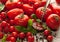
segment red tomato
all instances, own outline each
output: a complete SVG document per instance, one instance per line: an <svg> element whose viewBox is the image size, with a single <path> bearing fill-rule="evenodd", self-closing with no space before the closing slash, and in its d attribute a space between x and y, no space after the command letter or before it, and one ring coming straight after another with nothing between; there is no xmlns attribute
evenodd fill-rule
<svg viewBox="0 0 60 42"><path fill-rule="evenodd" d="M14 32L15 31L15 27L14 26L10 26L9 31L10 32Z"/></svg>
<svg viewBox="0 0 60 42"><path fill-rule="evenodd" d="M49 35L47 38L48 42L52 42L53 38L53 36Z"/></svg>
<svg viewBox="0 0 60 42"><path fill-rule="evenodd" d="M46 23L52 30L57 30L59 28L60 24L60 17L59 16L55 14L52 14L47 18Z"/></svg>
<svg viewBox="0 0 60 42"><path fill-rule="evenodd" d="M49 30L45 30L44 33L45 36L47 36L51 33L50 32Z"/></svg>
<svg viewBox="0 0 60 42"><path fill-rule="evenodd" d="M6 3L7 0L0 0L2 3Z"/></svg>
<svg viewBox="0 0 60 42"><path fill-rule="evenodd" d="M60 6L59 6L56 4L51 4L50 3L49 8L51 8L53 14L56 14L60 16Z"/></svg>
<svg viewBox="0 0 60 42"><path fill-rule="evenodd" d="M16 16L22 13L24 13L22 9L16 8L15 9L9 10L7 13L9 19L14 19L15 17Z"/></svg>
<svg viewBox="0 0 60 42"><path fill-rule="evenodd" d="M34 42L34 36L28 36L28 42Z"/></svg>
<svg viewBox="0 0 60 42"><path fill-rule="evenodd" d="M47 8L45 15L44 14L44 10L43 12L44 8L43 7L39 7L36 11L36 14L37 18L41 19L43 15L45 16L43 17L46 22L47 17L52 13L52 10L49 8Z"/></svg>
<svg viewBox="0 0 60 42"><path fill-rule="evenodd" d="M18 33L16 32L12 32L11 35L16 38L18 37Z"/></svg>
<svg viewBox="0 0 60 42"><path fill-rule="evenodd" d="M60 0L56 0L56 3L59 4L60 4Z"/></svg>
<svg viewBox="0 0 60 42"><path fill-rule="evenodd" d="M20 34L19 32L19 38L24 39L25 35L22 31Z"/></svg>
<svg viewBox="0 0 60 42"><path fill-rule="evenodd" d="M26 35L26 37L31 36L32 36L32 33L31 32L27 32Z"/></svg>
<svg viewBox="0 0 60 42"><path fill-rule="evenodd" d="M16 16L14 20L15 25L18 25L26 27L28 22L29 18L27 15L23 15L23 17L20 16L23 14L19 14L21 15Z"/></svg>
<svg viewBox="0 0 60 42"><path fill-rule="evenodd" d="M16 42L16 38L14 37L10 37L10 40L8 41Z"/></svg>
<svg viewBox="0 0 60 42"><path fill-rule="evenodd" d="M32 15L30 14L34 13L34 8L28 4L23 4L23 7L22 5L24 12L28 15Z"/></svg>
<svg viewBox="0 0 60 42"><path fill-rule="evenodd" d="M5 4L5 6L8 10L18 7L16 6L19 1L20 0L8 0Z"/></svg>

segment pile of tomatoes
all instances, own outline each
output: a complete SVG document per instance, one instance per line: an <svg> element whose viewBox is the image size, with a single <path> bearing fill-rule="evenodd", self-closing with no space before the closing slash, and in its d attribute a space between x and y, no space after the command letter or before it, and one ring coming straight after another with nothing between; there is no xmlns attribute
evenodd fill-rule
<svg viewBox="0 0 60 42"><path fill-rule="evenodd" d="M2 7L0 10L0 39L3 39L1 40L5 42L6 41L11 42L15 42L19 40L20 42L20 38L22 40L27 39L28 42L34 42L34 35L36 35L31 32L35 32L33 33L37 32L38 33L39 32L43 34L45 39L49 40L48 41L48 42L52 42L53 38L53 36L51 32L52 31L57 31L59 29L60 23L60 8L59 3L60 5L60 0L56 0L57 3L55 4L51 3L50 5L49 3L48 9L47 7L46 11L44 15L44 6L46 5L46 1L48 0L0 0L0 7ZM27 31L28 27L30 30ZM1 6L2 4L3 6L4 7ZM33 27L33 31L32 29Z"/></svg>

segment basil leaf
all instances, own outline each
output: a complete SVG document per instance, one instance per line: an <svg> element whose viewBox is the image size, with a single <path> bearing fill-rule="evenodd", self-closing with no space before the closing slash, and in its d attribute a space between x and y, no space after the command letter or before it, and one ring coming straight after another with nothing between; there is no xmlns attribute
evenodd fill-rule
<svg viewBox="0 0 60 42"><path fill-rule="evenodd" d="M6 42L6 39L7 35L5 34L2 39L2 42Z"/></svg>
<svg viewBox="0 0 60 42"><path fill-rule="evenodd" d="M2 11L4 9L5 5L4 4L0 4L0 11Z"/></svg>
<svg viewBox="0 0 60 42"><path fill-rule="evenodd" d="M28 22L28 26L32 26L33 22L32 19L29 19Z"/></svg>
<svg viewBox="0 0 60 42"><path fill-rule="evenodd" d="M33 14L30 16L34 19L38 19L37 18L35 14Z"/></svg>
<svg viewBox="0 0 60 42"><path fill-rule="evenodd" d="M24 27L20 26L15 26L18 31L26 33L27 31L28 30Z"/></svg>

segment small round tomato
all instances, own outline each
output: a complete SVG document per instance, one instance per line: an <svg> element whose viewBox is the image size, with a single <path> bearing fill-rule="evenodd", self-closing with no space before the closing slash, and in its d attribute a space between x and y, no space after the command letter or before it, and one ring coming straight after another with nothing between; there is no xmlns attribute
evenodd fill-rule
<svg viewBox="0 0 60 42"><path fill-rule="evenodd" d="M19 38L24 39L25 35L22 31L20 34L19 32Z"/></svg>
<svg viewBox="0 0 60 42"><path fill-rule="evenodd" d="M16 32L12 32L11 35L16 38L18 37L18 33Z"/></svg>
<svg viewBox="0 0 60 42"><path fill-rule="evenodd" d="M57 30L59 28L60 24L60 17L56 14L52 14L47 18L46 23L52 30Z"/></svg>
<svg viewBox="0 0 60 42"><path fill-rule="evenodd" d="M50 32L49 30L45 30L44 33L45 36L47 36L51 33Z"/></svg>
<svg viewBox="0 0 60 42"><path fill-rule="evenodd" d="M31 32L27 32L26 35L26 37L31 36L32 36L32 33Z"/></svg>
<svg viewBox="0 0 60 42"><path fill-rule="evenodd" d="M14 32L15 31L15 27L14 26L10 26L9 31L10 32Z"/></svg>
<svg viewBox="0 0 60 42"><path fill-rule="evenodd" d="M52 12L53 11L49 8L48 7L44 16L44 7L40 7L36 10L36 14L37 18L41 19L44 18L45 22L47 18Z"/></svg>
<svg viewBox="0 0 60 42"><path fill-rule="evenodd" d="M16 16L22 13L24 13L22 9L16 8L15 9L9 10L7 13L9 19L14 19L15 17Z"/></svg>
<svg viewBox="0 0 60 42"><path fill-rule="evenodd" d="M49 35L47 38L48 42L52 42L53 38L53 36Z"/></svg>
<svg viewBox="0 0 60 42"><path fill-rule="evenodd" d="M34 42L34 36L28 36L28 42Z"/></svg>
<svg viewBox="0 0 60 42"><path fill-rule="evenodd" d="M6 21L2 21L1 24L1 25L3 28L7 26L7 22Z"/></svg>
<svg viewBox="0 0 60 42"><path fill-rule="evenodd" d="M23 26L26 27L28 22L29 18L27 15L23 15L23 18L22 16L21 18L22 14L18 15L17 15L14 20L15 25Z"/></svg>
<svg viewBox="0 0 60 42"><path fill-rule="evenodd" d="M10 40L8 41L16 42L16 38L14 37L10 37Z"/></svg>

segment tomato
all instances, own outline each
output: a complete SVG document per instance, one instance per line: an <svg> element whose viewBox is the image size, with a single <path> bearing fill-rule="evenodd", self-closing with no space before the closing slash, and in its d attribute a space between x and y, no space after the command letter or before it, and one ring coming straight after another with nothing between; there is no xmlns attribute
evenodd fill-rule
<svg viewBox="0 0 60 42"><path fill-rule="evenodd" d="M44 18L44 20L45 22L47 18L52 12L53 11L49 8L48 7L44 16L44 7L40 7L36 10L36 14L37 18L41 19ZM42 17L42 16L43 16L44 17Z"/></svg>
<svg viewBox="0 0 60 42"><path fill-rule="evenodd" d="M23 18L22 16L21 18L22 14L21 14L17 16L16 16L14 20L15 25L17 25L26 27L28 22L29 18L27 15L23 15Z"/></svg>
<svg viewBox="0 0 60 42"><path fill-rule="evenodd" d="M31 32L27 32L26 35L26 37L31 36L32 36L32 33Z"/></svg>
<svg viewBox="0 0 60 42"><path fill-rule="evenodd" d="M18 37L18 33L16 32L12 32L11 35L16 38Z"/></svg>
<svg viewBox="0 0 60 42"><path fill-rule="evenodd" d="M60 0L56 0L56 3L59 4L60 4Z"/></svg>
<svg viewBox="0 0 60 42"><path fill-rule="evenodd" d="M10 26L9 31L10 32L14 32L15 31L15 27L14 26Z"/></svg>
<svg viewBox="0 0 60 42"><path fill-rule="evenodd" d="M5 6L8 10L18 7L16 6L19 1L20 0L8 0L5 4Z"/></svg>
<svg viewBox="0 0 60 42"><path fill-rule="evenodd" d="M22 33L19 33L19 38L24 39L25 36L24 32L20 32Z"/></svg>
<svg viewBox="0 0 60 42"><path fill-rule="evenodd" d="M60 24L60 17L56 14L52 14L47 18L46 23L52 30L57 30L59 28Z"/></svg>
<svg viewBox="0 0 60 42"><path fill-rule="evenodd" d="M16 42L16 38L14 37L10 37L10 40L8 41Z"/></svg>
<svg viewBox="0 0 60 42"><path fill-rule="evenodd" d="M48 42L52 42L53 38L53 36L49 35L47 38Z"/></svg>
<svg viewBox="0 0 60 42"><path fill-rule="evenodd" d="M45 37L46 36L50 35L50 31L49 30L45 30L44 33Z"/></svg>
<svg viewBox="0 0 60 42"><path fill-rule="evenodd" d="M30 14L34 13L34 8L28 4L23 4L23 7L22 5L24 12L28 15L32 15Z"/></svg>
<svg viewBox="0 0 60 42"><path fill-rule="evenodd" d="M28 42L34 42L34 36L28 36Z"/></svg>
<svg viewBox="0 0 60 42"><path fill-rule="evenodd" d="M6 21L2 21L1 24L1 25L3 28L7 26L7 22Z"/></svg>
<svg viewBox="0 0 60 42"><path fill-rule="evenodd" d="M56 4L51 4L50 3L49 8L51 8L53 14L56 14L60 16L60 6L59 6Z"/></svg>
<svg viewBox="0 0 60 42"><path fill-rule="evenodd" d="M24 13L22 9L16 8L15 9L9 10L7 13L9 19L13 19L18 15L22 13Z"/></svg>

